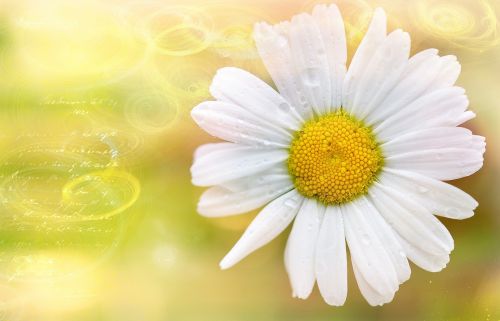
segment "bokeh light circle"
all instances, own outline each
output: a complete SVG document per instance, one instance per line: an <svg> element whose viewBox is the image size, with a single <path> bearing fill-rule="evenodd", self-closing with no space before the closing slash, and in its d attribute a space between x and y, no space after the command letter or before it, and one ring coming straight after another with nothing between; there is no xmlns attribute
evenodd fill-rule
<svg viewBox="0 0 500 321"><path fill-rule="evenodd" d="M468 1L423 0L417 1L409 8L415 8L413 16L415 21L415 25L431 36L439 39L461 48L468 50L483 51L499 44L500 40L496 12L488 0Z"/></svg>
<svg viewBox="0 0 500 321"><path fill-rule="evenodd" d="M162 55L183 57L193 55L203 51L210 46L213 38L213 27L211 18L204 12L192 6L165 6L153 10L145 19L141 26L143 34L147 37L148 41L154 52Z"/></svg>
<svg viewBox="0 0 500 321"><path fill-rule="evenodd" d="M176 119L179 107L174 95L170 94L165 90L154 89L136 93L130 96L124 105L124 112L127 120L132 126L141 131L150 134L160 133L170 127Z"/></svg>

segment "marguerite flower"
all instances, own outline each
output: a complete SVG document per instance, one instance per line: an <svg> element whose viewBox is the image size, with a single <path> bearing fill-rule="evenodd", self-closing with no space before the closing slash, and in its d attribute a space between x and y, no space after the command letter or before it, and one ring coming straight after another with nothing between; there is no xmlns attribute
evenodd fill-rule
<svg viewBox="0 0 500 321"><path fill-rule="evenodd" d="M191 170L193 183L199 186L211 186L201 197L197 209L202 215L213 217L247 212L265 205L236 244L219 264L224 270L272 240L294 221L285 251L285 263L295 297L308 298L316 282L325 301L332 305L343 305L347 294L347 245L358 286L370 305L381 305L391 301L400 284L410 277L409 259L422 268L434 272L444 268L455 245L446 227L433 215L462 219L472 216L478 202L456 187L443 182L467 176L482 168L485 139L458 125L476 116L467 109L469 103L463 89L454 85L461 68L454 56L440 57L435 49L422 51L410 58L410 37L400 29L386 34L386 16L382 9L375 10L371 23L347 70L346 40L343 22L337 6L315 6L311 15L301 14L274 26L263 23L256 24L254 35L259 53L279 92L248 72L235 68L219 69L209 89L216 100L203 102L192 110L192 117L205 131L228 142L203 145L196 152Z"/></svg>

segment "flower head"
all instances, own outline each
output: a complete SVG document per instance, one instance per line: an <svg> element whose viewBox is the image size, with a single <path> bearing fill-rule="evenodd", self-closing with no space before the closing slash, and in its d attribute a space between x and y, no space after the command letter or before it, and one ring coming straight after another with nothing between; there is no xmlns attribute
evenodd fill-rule
<svg viewBox="0 0 500 321"><path fill-rule="evenodd" d="M458 125L476 116L467 109L469 102L462 88L454 86L460 72L460 66L454 56L439 56L436 49L428 49L410 57L410 37L400 29L387 34L385 12L376 8L369 27L347 70L347 50L344 26L339 10L335 5L318 5L310 14L301 14L274 26L263 23L256 24L254 35L259 53L276 86L278 91L248 72L235 68L219 69L209 90L216 100L204 102L193 109L192 118L207 132L228 142L203 145L196 151L192 170L193 184L210 187L201 197L197 210L203 215L212 217L244 213L264 206L233 248L220 263L222 268L228 268L273 239L294 221L285 252L285 263L290 279L294 296L307 299L317 281L322 296L329 305L343 305L347 294L347 246L349 250L356 280L363 295L371 305L380 305L391 301L398 287L410 277L409 259L422 268L434 272L445 268L454 245L451 235L435 215L458 219L471 217L478 203L466 193L444 182L470 175L482 167L485 139Z"/></svg>

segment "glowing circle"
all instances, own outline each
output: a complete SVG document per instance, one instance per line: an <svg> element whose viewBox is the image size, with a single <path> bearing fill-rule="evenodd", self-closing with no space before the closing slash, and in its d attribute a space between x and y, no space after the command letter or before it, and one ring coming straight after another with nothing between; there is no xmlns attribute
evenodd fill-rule
<svg viewBox="0 0 500 321"><path fill-rule="evenodd" d="M470 50L482 51L497 45L500 43L500 36L498 32L497 18L494 10L492 6L487 0L469 1L463 1L426 0L415 2L414 6L416 10L413 16L415 20L416 25L428 34L434 37L450 43L454 46Z"/></svg>
<svg viewBox="0 0 500 321"><path fill-rule="evenodd" d="M124 106L124 110L127 121L133 126L143 132L152 134L161 132L168 128L176 119L178 111L178 104L174 96L169 94L165 91L163 92L159 90L152 90L150 91L140 92L131 96Z"/></svg>

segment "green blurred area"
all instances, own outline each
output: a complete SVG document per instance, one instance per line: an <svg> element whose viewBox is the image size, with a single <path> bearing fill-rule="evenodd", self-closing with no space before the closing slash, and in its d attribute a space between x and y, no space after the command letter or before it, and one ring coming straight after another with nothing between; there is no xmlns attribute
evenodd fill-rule
<svg viewBox="0 0 500 321"><path fill-rule="evenodd" d="M195 147L214 140L192 123L188 112L198 103L209 98L208 87L217 68L236 65L269 80L255 49L250 33L254 22L262 20L276 22L313 7L314 1L156 1L1 1L0 10L0 320L120 320L242 321L247 320L316 320L453 321L500 320L500 202L497 195L500 188L500 111L497 96L500 86L500 50L498 32L499 3L492 1L366 1L337 1L346 21L350 56L358 44L372 9L380 4L387 11L391 28L403 28L412 34L412 53L431 47L439 48L442 54L456 54L463 67L459 85L465 88L477 117L466 125L476 133L488 137L484 168L476 174L452 183L474 196L480 204L474 217L465 221L443 220L456 240L449 267L436 275L412 266L412 278L401 286L392 303L379 307L370 307L360 294L350 270L348 302L341 308L326 306L316 289L307 301L293 299L282 259L287 232L228 271L220 271L217 264L238 238L256 213L206 220L196 213L196 204L202 189L191 186L189 169Z"/></svg>

